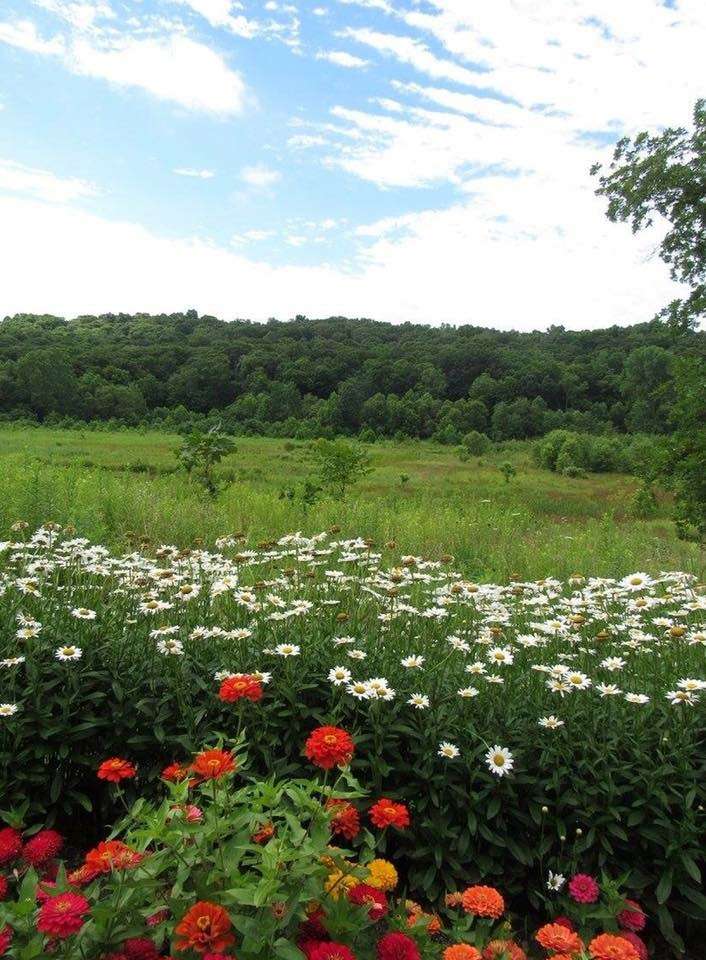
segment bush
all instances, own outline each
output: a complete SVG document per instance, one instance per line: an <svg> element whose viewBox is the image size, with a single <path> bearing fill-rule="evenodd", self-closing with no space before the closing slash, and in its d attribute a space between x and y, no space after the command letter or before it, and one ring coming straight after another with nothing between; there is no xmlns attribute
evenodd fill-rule
<svg viewBox="0 0 706 960"><path fill-rule="evenodd" d="M480 456L488 452L492 445L489 437L485 434L474 430L466 434L462 440L462 447L470 456Z"/></svg>
<svg viewBox="0 0 706 960"><path fill-rule="evenodd" d="M584 582L473 586L450 569L405 556L388 568L367 541L293 535L252 551L226 537L214 553L160 547L157 556L110 557L103 549L46 528L26 540L20 526L0 557L0 765L3 809L30 800L31 819L68 828L74 843L99 838L118 810L95 778L95 767L106 755L127 755L139 766L144 790L155 784L163 766L221 733L234 737L251 710L257 709L257 734L249 748L251 768L265 776L302 776L301 744L315 721L342 723L357 737L353 771L379 795L410 798L415 827L407 834L386 837L382 845L404 872L410 888L435 901L449 885L500 880L508 895L540 908L547 868L559 873L578 858L594 873L618 863L630 895L642 895L672 941L705 935L706 905L698 877L703 860L706 753L698 700L702 663L703 612L689 577L681 574ZM225 704L216 695L221 678L243 671L262 677L262 703ZM498 765L496 745L508 745L508 765ZM125 799L137 800L129 780Z"/></svg>

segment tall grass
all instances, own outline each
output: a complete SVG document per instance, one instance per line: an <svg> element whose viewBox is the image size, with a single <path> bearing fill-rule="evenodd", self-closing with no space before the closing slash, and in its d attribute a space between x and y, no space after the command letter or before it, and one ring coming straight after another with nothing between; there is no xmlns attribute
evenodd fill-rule
<svg viewBox="0 0 706 960"><path fill-rule="evenodd" d="M347 535L369 537L380 545L394 539L402 550L435 558L450 552L466 576L500 581L514 574L530 578L586 571L599 576L616 576L635 569L679 569L702 574L703 560L695 546L677 540L664 502L659 516L647 522L633 518L628 511L635 484L630 478L610 474L572 480L534 467L526 443L462 464L453 450L430 443L382 444L371 446L374 473L343 502L324 500L308 509L282 496L282 491L307 475L307 447L279 440L243 437L222 468L233 481L215 501L210 500L178 470L173 452L179 439L162 434L132 432L99 433L33 429L0 431L0 536L5 536L10 523L22 518L35 527L48 520L74 524L81 535L119 549L142 540L188 546L199 540L211 545L216 537L242 529L254 543L294 529L310 533L336 525ZM506 484L497 463L508 458L517 466L518 477Z"/></svg>

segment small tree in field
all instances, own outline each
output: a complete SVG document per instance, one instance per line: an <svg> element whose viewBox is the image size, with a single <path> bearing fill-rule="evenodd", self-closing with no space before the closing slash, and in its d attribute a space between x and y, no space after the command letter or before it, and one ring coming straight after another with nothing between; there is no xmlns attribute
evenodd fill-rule
<svg viewBox="0 0 706 960"><path fill-rule="evenodd" d="M512 478L516 476L517 471L513 464L508 461L506 461L499 465L499 469L502 474L504 478L506 483L509 483Z"/></svg>
<svg viewBox="0 0 706 960"><path fill-rule="evenodd" d="M313 445L312 454L316 479L335 499L344 500L349 487L361 480L371 472L370 458L367 452L360 445L340 439L334 440L321 439Z"/></svg>
<svg viewBox="0 0 706 960"><path fill-rule="evenodd" d="M178 458L190 476L203 486L205 490L211 497L215 497L218 491L218 485L215 474L215 466L227 455L235 450L235 446L231 438L222 432L219 425L215 425L206 432L195 431L185 437L177 453Z"/></svg>

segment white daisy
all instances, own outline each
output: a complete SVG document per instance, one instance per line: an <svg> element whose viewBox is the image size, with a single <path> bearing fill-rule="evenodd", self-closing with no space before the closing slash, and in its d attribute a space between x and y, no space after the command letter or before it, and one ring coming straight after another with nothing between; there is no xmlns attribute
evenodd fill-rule
<svg viewBox="0 0 706 960"><path fill-rule="evenodd" d="M542 727L548 729L556 729L564 725L564 721L553 715L548 715L550 716L543 717L538 720L538 724Z"/></svg>
<svg viewBox="0 0 706 960"><path fill-rule="evenodd" d="M300 654L300 646L286 643L277 644L274 651L276 655L284 657L293 657Z"/></svg>
<svg viewBox="0 0 706 960"><path fill-rule="evenodd" d="M342 666L338 666L331 669L328 674L328 679L336 686L349 683L352 675L350 670Z"/></svg>
<svg viewBox="0 0 706 960"><path fill-rule="evenodd" d="M491 772L498 777L502 777L508 774L512 770L514 763L514 759L512 754L508 748L495 745L487 751L485 758L486 764Z"/></svg>
<svg viewBox="0 0 706 960"><path fill-rule="evenodd" d="M439 744L438 755L447 759L455 759L460 755L460 751L457 746L449 742L444 741Z"/></svg>
<svg viewBox="0 0 706 960"><path fill-rule="evenodd" d="M17 704L9 703L0 703L0 717L8 717L14 715L19 709Z"/></svg>
<svg viewBox="0 0 706 960"><path fill-rule="evenodd" d="M423 665L425 661L425 657L418 655L413 655L404 658L400 661L402 666L408 668L419 668Z"/></svg>
<svg viewBox="0 0 706 960"><path fill-rule="evenodd" d="M67 645L58 648L55 652L55 658L61 661L72 661L80 659L82 656L82 649L72 645Z"/></svg>
<svg viewBox="0 0 706 960"><path fill-rule="evenodd" d="M410 705L420 710L428 708L430 705L430 701L428 696L420 693L416 693L411 695L407 702Z"/></svg>

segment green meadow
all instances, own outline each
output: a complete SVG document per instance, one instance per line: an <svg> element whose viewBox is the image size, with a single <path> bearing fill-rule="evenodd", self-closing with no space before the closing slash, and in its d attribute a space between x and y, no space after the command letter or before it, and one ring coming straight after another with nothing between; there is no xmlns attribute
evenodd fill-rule
<svg viewBox="0 0 706 960"><path fill-rule="evenodd" d="M296 530L311 533L337 525L342 536L371 538L379 548L394 540L397 550L436 559L449 553L466 576L493 581L512 577L534 578L583 572L592 576L614 576L637 570L681 569L703 575L703 557L696 546L679 540L669 517L670 501L662 494L656 515L648 520L636 519L630 506L638 481L625 475L599 474L570 479L536 467L530 443L505 444L480 458L461 463L455 448L422 441L369 445L373 471L341 501L325 499L308 508L286 495L311 472L307 443L267 438L238 438L236 452L224 460L219 471L228 484L214 502L178 468L175 452L180 437L155 432L127 431L104 432L4 427L0 430L0 522L4 538L14 520L26 520L33 527L50 520L75 526L80 535L120 550L145 542L189 546L199 541L209 545L221 535L242 531L252 544ZM518 471L507 483L498 465L509 460Z"/></svg>

